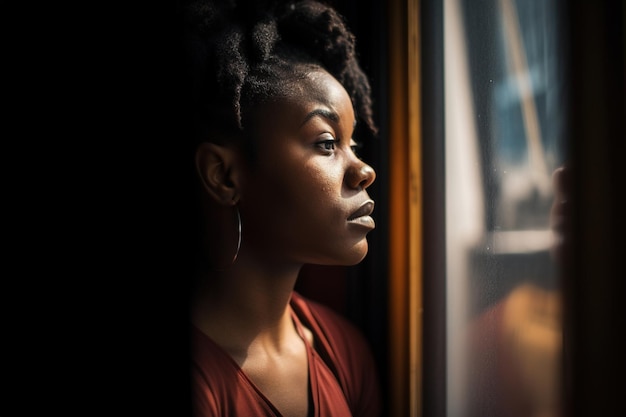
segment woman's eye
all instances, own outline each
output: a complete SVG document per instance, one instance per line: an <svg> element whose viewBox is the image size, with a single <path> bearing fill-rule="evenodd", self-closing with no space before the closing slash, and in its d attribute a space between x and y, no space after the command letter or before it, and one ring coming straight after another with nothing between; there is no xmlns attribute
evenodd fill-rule
<svg viewBox="0 0 626 417"><path fill-rule="evenodd" d="M327 140L322 140L316 143L317 146L321 149L325 151L331 151L335 150L336 144L338 141L335 139L325 139Z"/></svg>
<svg viewBox="0 0 626 417"><path fill-rule="evenodd" d="M323 142L323 145L326 150L333 150L335 149L335 145L336 141L332 140L328 140L328 141Z"/></svg>

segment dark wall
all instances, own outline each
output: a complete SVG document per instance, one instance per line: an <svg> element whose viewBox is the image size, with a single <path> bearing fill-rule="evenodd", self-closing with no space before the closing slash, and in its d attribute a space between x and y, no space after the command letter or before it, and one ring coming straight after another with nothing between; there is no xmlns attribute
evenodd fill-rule
<svg viewBox="0 0 626 417"><path fill-rule="evenodd" d="M567 80L571 96L570 135L572 148L570 164L572 172L573 220L573 240L567 269L563 272L564 302L564 342L565 416L622 415L626 414L626 403L624 399L624 353L626 349L623 336L626 331L624 241L626 231L623 210L624 193L626 189L626 176L623 171L626 131L625 94L626 14L624 1L604 1L595 2L575 1L566 2L569 25L568 29L570 65L570 76Z"/></svg>

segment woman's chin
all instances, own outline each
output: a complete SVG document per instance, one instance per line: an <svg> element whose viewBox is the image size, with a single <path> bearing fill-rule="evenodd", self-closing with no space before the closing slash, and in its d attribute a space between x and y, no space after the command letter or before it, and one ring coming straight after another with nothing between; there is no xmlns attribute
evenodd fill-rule
<svg viewBox="0 0 626 417"><path fill-rule="evenodd" d="M359 244L354 246L347 260L346 266L350 266L358 264L365 258L368 252L368 243L366 239L363 239Z"/></svg>
<svg viewBox="0 0 626 417"><path fill-rule="evenodd" d="M352 266L360 263L366 256L368 252L368 241L364 238L357 243L350 247L338 248L334 248L331 253L327 252L316 257L307 259L304 263L310 264L332 266Z"/></svg>

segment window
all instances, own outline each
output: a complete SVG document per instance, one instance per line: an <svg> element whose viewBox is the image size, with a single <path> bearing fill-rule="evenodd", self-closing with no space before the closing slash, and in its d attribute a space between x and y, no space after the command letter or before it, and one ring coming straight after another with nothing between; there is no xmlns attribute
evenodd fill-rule
<svg viewBox="0 0 626 417"><path fill-rule="evenodd" d="M461 416L608 415L624 415L623 382L624 286L623 237L626 233L620 201L624 190L623 160L626 131L624 112L624 63L626 22L623 2L569 2L561 0L391 0L389 11L389 69L390 223L389 274L390 416ZM555 242L549 226L551 205L556 201L551 177L553 171L564 163L570 167L571 239L562 262L557 263L551 252Z"/></svg>
<svg viewBox="0 0 626 417"><path fill-rule="evenodd" d="M490 0L486 1L446 0L443 5L444 61L445 190L446 328L446 410L452 416L555 416L559 415L562 336L560 294L556 264L550 256L554 237L548 221L553 200L552 172L564 162L564 123L567 110L564 94L563 62L559 47L560 22L554 1L534 0Z"/></svg>

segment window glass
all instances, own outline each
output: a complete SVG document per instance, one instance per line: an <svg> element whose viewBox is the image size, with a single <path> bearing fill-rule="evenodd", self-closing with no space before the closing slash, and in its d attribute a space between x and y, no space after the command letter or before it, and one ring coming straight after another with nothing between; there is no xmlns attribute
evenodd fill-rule
<svg viewBox="0 0 626 417"><path fill-rule="evenodd" d="M558 268L551 250L555 237L550 228L550 213L554 197L552 174L564 161L564 126L565 108L563 63L557 2L548 0L445 0L444 4L446 265L446 316L447 410L453 416L558 416L559 410L561 331Z"/></svg>

